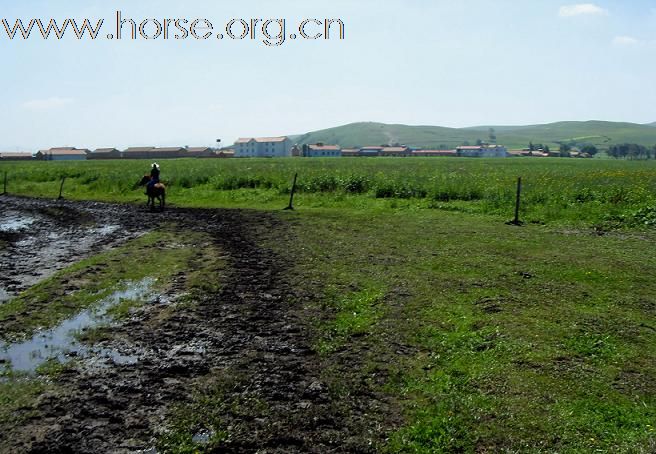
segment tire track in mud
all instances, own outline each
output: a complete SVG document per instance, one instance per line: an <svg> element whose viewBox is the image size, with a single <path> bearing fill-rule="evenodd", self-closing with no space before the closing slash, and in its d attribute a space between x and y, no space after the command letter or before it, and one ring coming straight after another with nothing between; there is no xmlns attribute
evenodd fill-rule
<svg viewBox="0 0 656 454"><path fill-rule="evenodd" d="M222 427L229 434L216 451L223 452L372 452L389 429L380 425L390 405L379 396L362 389L355 389L344 395L331 392L322 379L322 362L311 349L309 331L311 322L303 307L313 296L304 289L295 288L284 278L290 260L258 245L258 229L264 228L284 235L287 227L274 215L250 211L173 209L155 218L160 222L175 222L181 227L206 232L228 256L228 272L223 276L216 270L222 286L218 294L205 296L195 304L166 317L159 317L168 306L155 304L147 307L138 315L113 331L112 347L130 346L139 352L138 363L105 367L77 367L61 375L57 383L64 391L41 396L35 416L8 440L0 440L0 444L11 448L6 452L149 452L164 428L174 405L192 402L194 389L209 379L227 382L223 399L228 403L221 417ZM140 218L138 208L122 207L124 219ZM177 276L178 286L182 286L185 276Z"/></svg>

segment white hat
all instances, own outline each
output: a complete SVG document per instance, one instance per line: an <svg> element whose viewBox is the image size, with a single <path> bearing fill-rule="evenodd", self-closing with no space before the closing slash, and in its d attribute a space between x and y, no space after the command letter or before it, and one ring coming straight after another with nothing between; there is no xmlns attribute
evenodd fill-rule
<svg viewBox="0 0 656 454"><path fill-rule="evenodd" d="M158 163L154 163L153 162L152 167L154 167L158 169L160 168L159 164Z"/></svg>

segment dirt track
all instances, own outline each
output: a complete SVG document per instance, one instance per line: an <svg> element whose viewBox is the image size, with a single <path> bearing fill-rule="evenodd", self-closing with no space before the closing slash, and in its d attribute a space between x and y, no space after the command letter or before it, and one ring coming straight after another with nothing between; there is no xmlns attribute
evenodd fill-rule
<svg viewBox="0 0 656 454"><path fill-rule="evenodd" d="M210 376L219 381L228 404L221 419L228 435L219 452L372 452L390 429L383 421L390 409L384 399L360 386L347 393L334 393L322 379L322 360L310 349L308 313L303 309L313 297L310 290L293 288L286 277L291 258L281 257L262 247L258 232L271 231L283 236L287 229L275 216L264 213L232 210L197 210L171 209L164 214L146 215L153 223L174 221L182 227L206 232L229 257L229 272L221 274L222 287L219 294L206 296L189 308L163 317L164 305L150 305L114 331L112 342L130 346L140 357L136 364L96 368L79 366L61 376L58 384L64 392L41 396L34 418L10 436L0 433L0 445L7 452L137 452L152 449L174 404L189 402L196 387ZM59 223L73 225L72 232L80 227L77 219L91 220L91 224L101 225L111 219L128 237L144 230L144 210L140 207L80 202L57 202L64 212L75 214ZM0 197L0 208L42 211L54 202ZM118 244L123 236L110 234L102 243L59 259L59 267L99 248ZM339 365L342 370L359 367L355 363ZM181 274L176 278L181 285L186 277ZM14 281L21 276L15 272Z"/></svg>

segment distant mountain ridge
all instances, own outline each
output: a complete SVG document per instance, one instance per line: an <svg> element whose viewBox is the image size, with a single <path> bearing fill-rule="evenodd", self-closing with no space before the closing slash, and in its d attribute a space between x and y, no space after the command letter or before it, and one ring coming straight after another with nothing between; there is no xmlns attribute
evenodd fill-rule
<svg viewBox="0 0 656 454"><path fill-rule="evenodd" d="M656 146L656 123L648 125L622 122L592 121L566 121L539 125L511 126L479 126L464 128L452 128L437 126L416 126L367 122L354 123L295 136L290 136L295 143L318 143L337 144L345 148L371 145L398 144L426 148L454 148L465 143L476 144L477 140L488 141L490 128L494 128L497 138L497 142L510 148L526 148L530 143L543 144L557 147L560 142L588 143L605 148L611 145L621 143L636 143L647 146Z"/></svg>

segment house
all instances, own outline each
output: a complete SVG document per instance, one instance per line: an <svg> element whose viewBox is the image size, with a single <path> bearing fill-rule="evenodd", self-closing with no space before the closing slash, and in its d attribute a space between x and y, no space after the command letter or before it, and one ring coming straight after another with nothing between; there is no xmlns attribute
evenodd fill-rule
<svg viewBox="0 0 656 454"><path fill-rule="evenodd" d="M185 157L186 149L183 147L162 147L158 148L155 148L150 151L150 157L154 159L172 159L176 158Z"/></svg>
<svg viewBox="0 0 656 454"><path fill-rule="evenodd" d="M368 147L364 147L360 148L360 156L379 156L384 148L385 147L381 147L369 146Z"/></svg>
<svg viewBox="0 0 656 454"><path fill-rule="evenodd" d="M118 159L122 158L121 153L118 149L114 148L100 148L95 150L87 155L87 159L93 160L100 159Z"/></svg>
<svg viewBox="0 0 656 454"><path fill-rule="evenodd" d="M262 138L240 138L235 143L235 157L288 157L292 156L292 143L288 137L264 137Z"/></svg>
<svg viewBox="0 0 656 454"><path fill-rule="evenodd" d="M4 161L33 160L34 158L32 154L33 153L18 152L0 152L0 160Z"/></svg>
<svg viewBox="0 0 656 454"><path fill-rule="evenodd" d="M411 156L412 152L410 148L403 146L397 147L385 147L381 150L380 154L381 156L396 157L404 157Z"/></svg>
<svg viewBox="0 0 656 454"><path fill-rule="evenodd" d="M342 152L341 148L337 145L325 145L320 143L318 144L308 146L304 155L306 157L341 157Z"/></svg>
<svg viewBox="0 0 656 454"><path fill-rule="evenodd" d="M231 149L225 149L220 151L215 154L215 157L220 158L234 158L235 156L235 151Z"/></svg>
<svg viewBox="0 0 656 454"><path fill-rule="evenodd" d="M353 148L350 148L346 149L342 149L341 154L342 157L355 157L360 156L360 149Z"/></svg>
<svg viewBox="0 0 656 454"><path fill-rule="evenodd" d="M216 154L212 148L208 147L187 147L185 152L183 154L184 157L215 157Z"/></svg>
<svg viewBox="0 0 656 454"><path fill-rule="evenodd" d="M458 155L456 150L416 150L412 152L412 156L417 157L457 157Z"/></svg>
<svg viewBox="0 0 656 454"><path fill-rule="evenodd" d="M35 157L40 160L57 161L86 160L87 156L90 152L88 149L77 149L73 147L63 147L59 148L53 148L46 150L41 150L37 152Z"/></svg>
<svg viewBox="0 0 656 454"><path fill-rule="evenodd" d="M123 158L132 159L147 159L151 158L150 152L155 148L153 147L130 147L124 150L122 154Z"/></svg>
<svg viewBox="0 0 656 454"><path fill-rule="evenodd" d="M478 146L461 146L456 148L457 155L463 157L473 157L490 158L507 157L508 155L506 147L501 146L497 145L482 145Z"/></svg>

